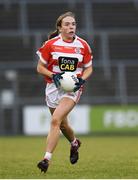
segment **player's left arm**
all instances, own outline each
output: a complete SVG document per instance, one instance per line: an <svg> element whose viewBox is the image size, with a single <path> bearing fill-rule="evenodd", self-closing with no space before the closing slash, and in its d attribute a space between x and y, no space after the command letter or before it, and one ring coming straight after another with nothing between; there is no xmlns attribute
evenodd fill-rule
<svg viewBox="0 0 138 180"><path fill-rule="evenodd" d="M84 71L83 70L83 75L80 77L78 77L79 82L75 83L76 87L75 85L74 92L75 92L81 88L85 82L87 78L91 75L93 70L92 66L88 66L90 67L86 67Z"/></svg>
<svg viewBox="0 0 138 180"><path fill-rule="evenodd" d="M91 50L88 44L86 44L85 50L84 61L83 59L84 67L83 73L81 77L78 77L79 83L78 81L75 85L77 86L74 88L74 92L75 92L81 88L85 82L87 78L89 78L93 71L92 64L92 60L93 56L92 55Z"/></svg>
<svg viewBox="0 0 138 180"><path fill-rule="evenodd" d="M93 58L92 51L89 45L87 43L85 44L85 48L84 63L84 70L82 75L82 79L86 80L86 79L90 77L93 71L92 62Z"/></svg>
<svg viewBox="0 0 138 180"><path fill-rule="evenodd" d="M93 71L93 69L92 65L84 69L83 74L81 78L84 80L85 80L90 77Z"/></svg>

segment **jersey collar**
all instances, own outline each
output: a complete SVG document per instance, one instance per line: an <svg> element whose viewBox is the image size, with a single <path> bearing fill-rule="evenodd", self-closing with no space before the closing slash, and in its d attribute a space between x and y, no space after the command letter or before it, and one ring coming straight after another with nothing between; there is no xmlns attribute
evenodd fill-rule
<svg viewBox="0 0 138 180"><path fill-rule="evenodd" d="M74 36L74 40L71 42L70 42L63 40L62 36L61 35L60 33L59 35L60 39L65 42L68 43L74 43L72 42L76 41L77 37L77 35Z"/></svg>

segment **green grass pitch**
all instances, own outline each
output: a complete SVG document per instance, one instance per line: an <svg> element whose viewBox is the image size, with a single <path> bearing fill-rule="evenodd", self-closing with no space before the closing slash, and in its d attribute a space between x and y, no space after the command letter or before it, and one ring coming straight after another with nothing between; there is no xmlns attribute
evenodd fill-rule
<svg viewBox="0 0 138 180"><path fill-rule="evenodd" d="M80 150L80 159L78 163L72 166L69 161L69 152L70 146L64 137L60 137L59 143L54 153L51 164L46 174L41 173L36 166L37 162L42 159L45 149L45 137L27 137L23 136L21 137L0 137L0 179L24 179L22 178L31 179L115 179L128 179L126 178L134 179L138 179L138 136L106 136L102 137L86 136L80 136L82 143Z"/></svg>

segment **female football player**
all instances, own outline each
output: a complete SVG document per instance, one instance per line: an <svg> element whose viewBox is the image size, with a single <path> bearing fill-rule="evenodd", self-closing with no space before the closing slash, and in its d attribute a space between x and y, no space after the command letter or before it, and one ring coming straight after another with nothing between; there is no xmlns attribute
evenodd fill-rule
<svg viewBox="0 0 138 180"><path fill-rule="evenodd" d="M45 93L47 106L49 107L51 114L51 126L47 138L46 147L46 151L43 159L39 162L37 166L42 170L40 171L46 172L48 168L50 162L55 148L58 142L60 134L60 129L64 135L68 140L71 144L70 153L70 161L73 165L77 162L79 157L78 150L81 144L80 140L76 138L72 129L68 123L68 115L77 103L79 100L82 93L82 88L87 78L91 75L93 70L92 67L92 55L91 50L89 46L86 41L76 35L76 23L74 14L71 12L67 12L58 17L56 24L56 30L49 35L49 40L44 43L42 47L38 49L37 53L39 57L37 68L37 72L43 75L45 79L46 84L46 88ZM60 79L62 79L62 74L67 71L70 71L77 75L78 81L75 87L73 92L67 92L63 91L60 87ZM79 124L79 118L78 121Z"/></svg>

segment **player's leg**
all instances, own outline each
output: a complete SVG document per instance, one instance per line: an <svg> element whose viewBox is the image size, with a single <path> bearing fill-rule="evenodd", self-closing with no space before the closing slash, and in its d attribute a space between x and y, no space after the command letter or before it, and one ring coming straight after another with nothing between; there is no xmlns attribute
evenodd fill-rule
<svg viewBox="0 0 138 180"><path fill-rule="evenodd" d="M66 137L71 144L70 153L70 161L73 165L74 164L78 161L79 157L79 155L78 150L81 144L81 142L75 137L74 132L70 125L69 126L67 115L62 121L60 127L60 129L65 137ZM55 109L51 108L50 109L51 114L53 114L53 113Z"/></svg>
<svg viewBox="0 0 138 180"><path fill-rule="evenodd" d="M65 137L68 139L71 144L70 153L70 161L73 165L74 164L78 161L79 157L79 153L78 150L81 144L81 142L75 137L73 129L71 128L68 122L67 116L62 122L60 128Z"/></svg>
<svg viewBox="0 0 138 180"><path fill-rule="evenodd" d="M69 142L72 142L75 138L74 132L72 128L71 127L68 122L68 118L66 116L62 121L60 127L60 129L65 137L66 137ZM49 107L49 109L52 116L53 112L54 114L55 108L53 108Z"/></svg>
<svg viewBox="0 0 138 180"><path fill-rule="evenodd" d="M74 164L78 161L79 157L79 155L78 150L81 144L81 142L75 137L74 132L70 125L69 126L67 115L62 121L60 127L60 129L65 137L66 137L71 144L70 153L70 161L73 165ZM50 108L50 111L52 115L53 113L55 110L56 109Z"/></svg>
<svg viewBox="0 0 138 180"><path fill-rule="evenodd" d="M68 98L64 97L66 98L62 98L59 104L55 110L54 111L52 117L50 130L48 134L47 140L46 153L44 159L38 163L38 167L42 170L40 171L46 172L48 168L49 164L50 159L51 161L52 154L58 142L58 141L60 134L60 126L62 121L73 108L75 106L75 102L72 99Z"/></svg>
<svg viewBox="0 0 138 180"><path fill-rule="evenodd" d="M52 153L54 150L57 144L60 134L60 126L63 119L65 119L65 118L68 114L73 108L75 105L74 101L72 99L68 98L64 97L66 98L62 98L59 104L53 113L52 118L51 124L50 131L48 135L47 142L47 149L46 147L47 152L48 152Z"/></svg>
<svg viewBox="0 0 138 180"><path fill-rule="evenodd" d="M62 121L60 127L60 129L65 137L66 137L69 142L71 142L75 139L75 135L73 130L69 124L68 122L68 118L66 116Z"/></svg>

